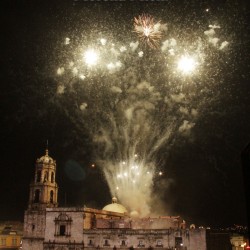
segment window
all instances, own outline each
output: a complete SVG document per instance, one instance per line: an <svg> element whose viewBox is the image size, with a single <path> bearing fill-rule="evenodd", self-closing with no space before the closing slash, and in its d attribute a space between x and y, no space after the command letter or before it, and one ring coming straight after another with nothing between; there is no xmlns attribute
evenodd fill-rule
<svg viewBox="0 0 250 250"><path fill-rule="evenodd" d="M40 199L40 190L39 189L35 190L34 204L35 203L39 203Z"/></svg>
<svg viewBox="0 0 250 250"><path fill-rule="evenodd" d="M55 223L55 236L67 236L65 237L71 236L71 225L72 221L71 217L70 217L65 213L60 213L58 217L56 217L54 221Z"/></svg>
<svg viewBox="0 0 250 250"><path fill-rule="evenodd" d="M175 237L175 246L178 247L182 246L182 237Z"/></svg>
<svg viewBox="0 0 250 250"><path fill-rule="evenodd" d="M164 246L162 245L162 241L161 240L157 240L157 245L155 246L160 247Z"/></svg>
<svg viewBox="0 0 250 250"><path fill-rule="evenodd" d="M127 245L126 244L125 240L122 240L121 245L123 246Z"/></svg>
<svg viewBox="0 0 250 250"><path fill-rule="evenodd" d="M2 238L1 241L1 245L4 246L6 245L6 238Z"/></svg>
<svg viewBox="0 0 250 250"><path fill-rule="evenodd" d="M106 239L104 243L104 246L109 246L109 241Z"/></svg>
<svg viewBox="0 0 250 250"><path fill-rule="evenodd" d="M18 239L14 238L12 240L12 245L15 246L17 245L17 240Z"/></svg>
<svg viewBox="0 0 250 250"><path fill-rule="evenodd" d="M139 240L138 248L139 247L144 247L144 245L143 240Z"/></svg>
<svg viewBox="0 0 250 250"><path fill-rule="evenodd" d="M51 183L54 183L54 172L52 172L51 175Z"/></svg>
<svg viewBox="0 0 250 250"><path fill-rule="evenodd" d="M93 244L93 242L90 238L88 245L92 246Z"/></svg>
<svg viewBox="0 0 250 250"><path fill-rule="evenodd" d="M52 189L50 192L50 203L53 203L53 196L54 194Z"/></svg>
<svg viewBox="0 0 250 250"><path fill-rule="evenodd" d="M62 236L64 236L66 233L66 226L64 225L60 225L59 235Z"/></svg>
<svg viewBox="0 0 250 250"><path fill-rule="evenodd" d="M36 182L40 182L41 180L41 171L39 171L41 170L37 171Z"/></svg>
<svg viewBox="0 0 250 250"><path fill-rule="evenodd" d="M35 227L34 223L33 225L32 223L32 231L34 231Z"/></svg>

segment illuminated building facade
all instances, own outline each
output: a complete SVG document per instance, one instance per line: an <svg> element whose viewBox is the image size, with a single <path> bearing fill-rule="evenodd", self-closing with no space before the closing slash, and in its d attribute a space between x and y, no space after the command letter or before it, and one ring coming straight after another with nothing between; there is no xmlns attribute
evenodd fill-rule
<svg viewBox="0 0 250 250"><path fill-rule="evenodd" d="M5 249L14 250L20 249L21 244L22 234L23 224L18 222L5 222L0 224L0 249L5 250Z"/></svg>
<svg viewBox="0 0 250 250"><path fill-rule="evenodd" d="M58 188L55 181L56 171L56 162L49 155L46 149L46 154L37 160L34 181L30 187L30 193L28 209L25 211L24 226L23 250L81 250L85 249L92 250L101 249L114 250L119 249L123 250L127 249L131 250L135 249L142 250L148 249L181 250L206 250L206 229L187 229L184 220L179 216L168 216L140 218L136 217L130 217L125 207L118 203L116 198L112 198L112 203L106 206L101 210L83 207L58 207L57 198L57 192Z"/></svg>

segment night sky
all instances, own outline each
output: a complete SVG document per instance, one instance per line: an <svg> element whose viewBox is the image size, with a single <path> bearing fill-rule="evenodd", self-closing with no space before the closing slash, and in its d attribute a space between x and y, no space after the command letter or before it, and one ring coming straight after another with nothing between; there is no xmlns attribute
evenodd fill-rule
<svg viewBox="0 0 250 250"><path fill-rule="evenodd" d="M71 54L65 50L65 38L70 38L70 49L81 45L81 41L86 44L98 37L106 36L111 40L126 43L138 41L137 34L133 30L133 18L145 12L167 24L169 28L159 44L169 38L168 34L187 42L194 36L203 36L209 25L214 24L221 26L219 33L221 41L228 41L230 45L225 50L216 52L208 44L205 52L209 54L209 58L204 60L201 72L191 80L189 93L199 90L199 98L192 97L197 107L202 101L202 107L195 119L195 125L186 134L174 133L169 142L158 150L158 163L164 175L154 178L154 196L159 196L172 215L181 215L187 222L205 226L222 227L238 224L246 225L246 202L240 157L242 151L250 141L250 38L250 31L247 22L249 15L249 4L247 0L201 1L197 0L185 1L84 1L17 1L1 1L1 75L1 133L0 220L22 220L28 201L29 185L34 176L35 160L45 154L47 139L50 156L57 161L57 182L59 186L59 205L82 206L101 208L111 201L111 195L100 165L96 161L95 146L89 133L85 126L91 124L75 110L76 98L84 98L77 93L77 88L58 97L58 84L64 80L57 75L58 70ZM153 59L162 57L161 47L154 49L145 44L140 46L158 78L159 83L163 68L157 67L161 59L152 64ZM105 75L97 74L83 80L98 83L104 81ZM103 90L96 86L97 93ZM71 78L65 73L67 81ZM173 76L166 78L173 81ZM175 117L175 113L171 113L171 117ZM179 77L177 82L183 81ZM168 126L169 122L161 127Z"/></svg>

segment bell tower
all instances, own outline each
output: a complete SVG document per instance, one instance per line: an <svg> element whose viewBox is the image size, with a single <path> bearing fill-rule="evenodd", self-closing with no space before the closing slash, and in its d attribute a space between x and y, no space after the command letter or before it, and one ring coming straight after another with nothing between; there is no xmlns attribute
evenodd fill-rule
<svg viewBox="0 0 250 250"><path fill-rule="evenodd" d="M45 155L41 157L36 160L35 169L35 174L34 179L30 185L30 191L29 196L28 209L25 211L24 220L23 244L22 245L24 250L43 250L43 243L45 234L46 212L46 208L52 208L58 206L57 198L58 190L58 186L55 180L56 172L56 161L49 156L48 149L46 148Z"/></svg>
<svg viewBox="0 0 250 250"><path fill-rule="evenodd" d="M58 205L57 200L58 186L55 180L56 172L56 161L51 158L48 153L48 149L46 149L45 154L45 155L41 157L36 160L35 169L35 176L34 180L30 185L29 205L29 209L44 209L47 207L57 207Z"/></svg>

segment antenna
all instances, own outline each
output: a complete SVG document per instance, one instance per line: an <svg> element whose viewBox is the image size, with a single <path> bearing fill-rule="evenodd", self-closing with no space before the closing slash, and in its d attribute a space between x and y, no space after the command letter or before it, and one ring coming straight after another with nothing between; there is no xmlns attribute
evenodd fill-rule
<svg viewBox="0 0 250 250"><path fill-rule="evenodd" d="M46 154L48 157L48 140L47 138L46 147Z"/></svg>

